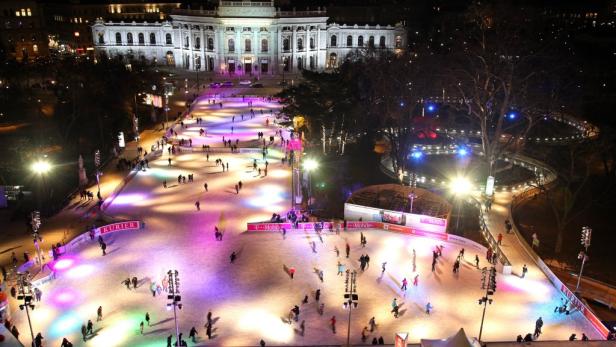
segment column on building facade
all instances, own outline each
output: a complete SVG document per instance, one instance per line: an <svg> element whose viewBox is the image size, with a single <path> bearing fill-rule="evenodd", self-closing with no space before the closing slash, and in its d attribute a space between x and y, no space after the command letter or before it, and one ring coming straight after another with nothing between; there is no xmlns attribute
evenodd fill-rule
<svg viewBox="0 0 616 347"><path fill-rule="evenodd" d="M275 43L276 41L277 45L275 53L276 59L276 63L275 61L276 66L274 71L278 71L278 73L282 73L283 69L282 64L284 60L283 59L283 47L282 43L283 37L283 33L280 26L276 26L276 38Z"/></svg>
<svg viewBox="0 0 616 347"><path fill-rule="evenodd" d="M184 64L183 49L182 50L183 44L183 24L179 23L176 31L175 29L172 36L176 39L173 42L174 51L174 59L176 67L183 68Z"/></svg>
<svg viewBox="0 0 616 347"><path fill-rule="evenodd" d="M215 33L218 34L218 39L216 43L215 41L215 47L217 48L218 58L218 63L215 68L217 72L224 72L221 68L223 63L226 64L226 62L224 58L225 50L225 45L226 43L224 39L224 33L227 29L225 27L217 26Z"/></svg>
<svg viewBox="0 0 616 347"><path fill-rule="evenodd" d="M236 26L235 29L235 70L234 74L238 74L241 65L241 69L244 69L243 62L241 59L241 53L243 45L242 46L241 39L241 32Z"/></svg>
<svg viewBox="0 0 616 347"><path fill-rule="evenodd" d="M207 65L206 67L207 62L205 53L205 49L207 44L207 39L204 33L203 25L200 25L199 36L200 34L200 46L199 51L200 49L199 62L200 70L203 71L207 71Z"/></svg>
<svg viewBox="0 0 616 347"><path fill-rule="evenodd" d="M251 72L255 75L259 75L260 73L260 63L259 58L260 44L258 36L260 32L260 27L258 28L254 27L256 28L253 28L252 51L253 60L252 63L252 70Z"/></svg>
<svg viewBox="0 0 616 347"><path fill-rule="evenodd" d="M293 24L292 28L291 45L291 57L289 60L290 67L289 72L296 72L296 70L297 62L295 61L297 56L297 26Z"/></svg>
<svg viewBox="0 0 616 347"><path fill-rule="evenodd" d="M315 47L316 48L315 55L315 69L320 70L319 64L320 58L319 60L320 52L320 26L321 25L317 24L317 29Z"/></svg>
<svg viewBox="0 0 616 347"><path fill-rule="evenodd" d="M195 69L194 64L194 40L192 32L192 24L189 24L188 33L189 42L188 43L188 66L189 70L193 70Z"/></svg>

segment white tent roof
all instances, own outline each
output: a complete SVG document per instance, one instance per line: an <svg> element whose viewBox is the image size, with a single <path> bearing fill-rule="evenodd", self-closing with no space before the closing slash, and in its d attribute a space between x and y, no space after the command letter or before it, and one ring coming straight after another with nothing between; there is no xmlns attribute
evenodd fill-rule
<svg viewBox="0 0 616 347"><path fill-rule="evenodd" d="M421 339L420 343L422 347L473 347L477 346L474 342L470 340L465 333L464 329L461 328L456 334L445 339Z"/></svg>

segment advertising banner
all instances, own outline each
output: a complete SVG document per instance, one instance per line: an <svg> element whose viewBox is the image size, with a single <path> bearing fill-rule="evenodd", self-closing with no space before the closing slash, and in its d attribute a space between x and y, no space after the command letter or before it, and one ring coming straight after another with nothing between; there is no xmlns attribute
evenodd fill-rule
<svg viewBox="0 0 616 347"><path fill-rule="evenodd" d="M137 230L141 229L141 221L127 221L123 222L114 223L103 226L96 228L95 233L99 235L102 235L114 232L120 231L133 230Z"/></svg>

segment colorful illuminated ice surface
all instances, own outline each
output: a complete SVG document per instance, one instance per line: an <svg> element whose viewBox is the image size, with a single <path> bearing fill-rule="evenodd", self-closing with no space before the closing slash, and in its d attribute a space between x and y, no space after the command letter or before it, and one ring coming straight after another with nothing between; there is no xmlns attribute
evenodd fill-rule
<svg viewBox="0 0 616 347"><path fill-rule="evenodd" d="M396 332L409 332L411 342L417 342L421 338L440 338L454 334L462 326L471 337L478 334L482 308L476 301L484 294L480 288L481 273L472 262L475 254L467 252L459 275L452 274L452 265L461 246L445 242L443 258L432 273L430 268L433 249L440 241L381 231L366 231L367 248L360 248L358 232L325 235L322 243L313 233L289 232L285 239L278 233L245 233L246 221L268 220L273 212L283 213L289 208L290 170L280 163L284 152L275 148L268 153L268 176L252 170L253 159L257 159L259 167L264 168L261 152L222 153L213 149L208 162L201 151L185 151L172 157L173 166L168 166L167 154L150 162L150 169L137 175L107 209L106 214L119 218L143 219L148 227L143 230L121 232L105 236L108 254L103 257L95 240L77 248L54 264L58 278L42 288L43 300L31 313L35 333L41 331L48 346L58 346L65 336L77 346L165 346L167 336L174 333L173 312L167 310L167 295L152 296L150 286L153 281L159 284L169 269L178 269L183 307L178 314L180 330L190 345L256 346L262 338L269 345L304 345L345 343L347 311L343 308L344 278L336 275L338 260L348 268L359 269L360 254L370 254L370 267L358 276L359 305L353 314L351 341L359 344L362 329L374 315L378 328L369 338L381 336L390 344ZM538 274L530 272L524 279L513 276L499 276L497 293L487 312L483 335L485 341L509 340L533 331L535 320L541 315L545 323L541 340L565 339L573 332L598 337L592 327L577 313L562 315L552 312L560 300L559 293ZM265 110L252 119L238 120L237 114L249 114L250 108L240 101L224 103L222 109L201 99L194 108L195 115L203 118L208 136L201 136L194 121L186 120L187 127L178 137L192 138L194 148L204 144L221 147L222 136L257 147L256 132L263 131L268 138L278 129L271 123L266 127L267 110L280 108L277 104L255 101L253 108ZM23 342L30 343L25 313L17 312L15 317ZM79 329L89 319L93 321L95 334L84 343ZM204 327L207 311L214 313L213 340L207 340ZM137 290L127 290L121 281L132 276L140 278ZM296 304L300 306L299 323L287 322L289 311ZM318 314L313 292L320 288L324 314ZM151 317L151 325L140 335L139 326L147 311ZM394 318L390 312L393 297L401 305L399 318ZM195 183L177 184L177 177L194 173ZM191 343L187 333L193 325L199 333L196 344ZM229 172L224 172L213 162L218 158L229 164ZM332 333L328 322L334 315L338 321L336 334ZM215 241L214 226L224 232L223 241ZM294 280L284 271L284 266L297 268ZM413 273L411 257L414 248L417 255L417 269ZM399 290L403 277L410 281L408 291ZM347 241L351 246L351 256L348 260L343 253ZM103 306L103 321L96 322L96 310ZM429 301L433 307L432 315L424 314L425 306ZM241 179L244 188L236 195L234 186ZM324 270L324 283L315 274L316 269ZM299 324L305 320L305 335L299 335ZM235 251L239 256L232 265L228 256ZM417 288L410 284L417 273L420 279ZM199 212L193 204L198 200L202 204ZM381 274L382 262L387 262L385 274ZM300 304L305 295L309 296L308 304ZM163 188L162 180L167 180L169 188ZM208 182L208 192L204 191L203 182ZM230 134L230 124L234 124L234 135ZM336 257L335 247L343 251Z"/></svg>

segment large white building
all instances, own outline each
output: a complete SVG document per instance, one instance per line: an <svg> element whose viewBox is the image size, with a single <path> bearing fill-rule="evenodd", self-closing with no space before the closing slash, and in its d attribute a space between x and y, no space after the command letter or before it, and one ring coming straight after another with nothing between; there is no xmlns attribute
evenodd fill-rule
<svg viewBox="0 0 616 347"><path fill-rule="evenodd" d="M273 1L257 2L245 1L221 1L217 9L212 11L179 9L174 11L170 21L147 23L105 22L99 19L92 27L95 51L112 56L120 55L193 70L212 71L224 74L243 75L254 75L298 72L302 69L323 70L336 67L347 53L356 49L385 49L395 51L402 50L406 44L406 32L402 22L392 26L349 25L330 23L324 9L309 11L281 11L275 7Z"/></svg>

